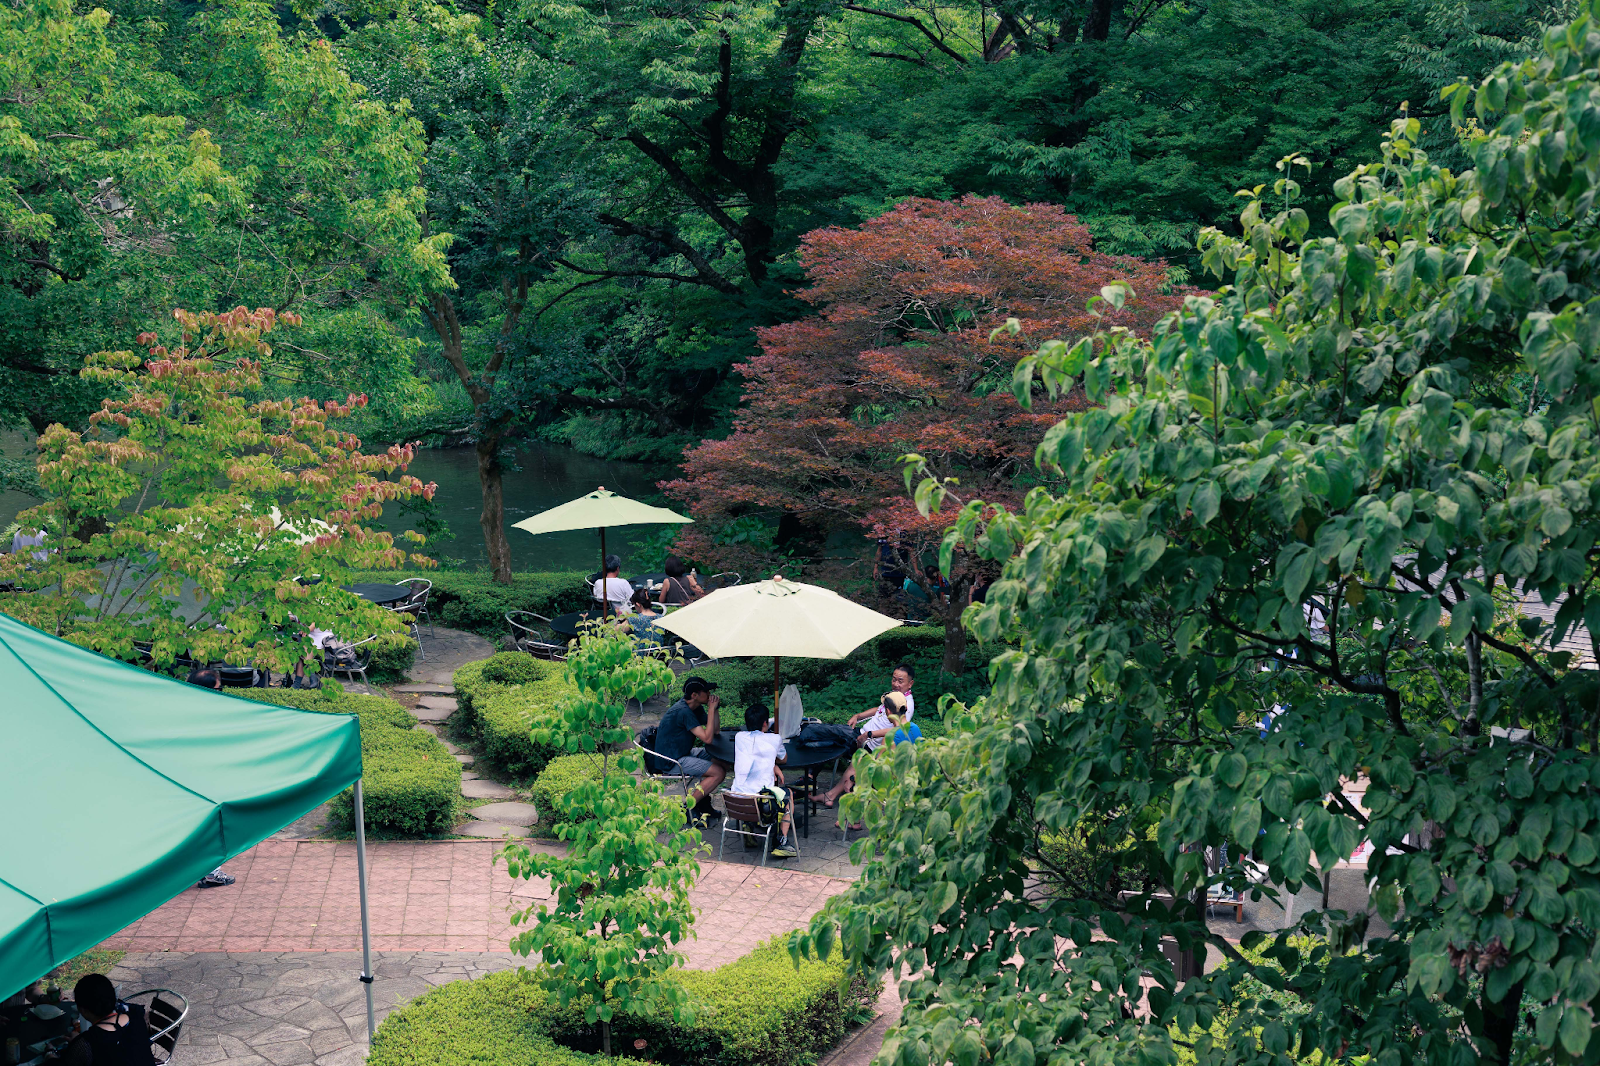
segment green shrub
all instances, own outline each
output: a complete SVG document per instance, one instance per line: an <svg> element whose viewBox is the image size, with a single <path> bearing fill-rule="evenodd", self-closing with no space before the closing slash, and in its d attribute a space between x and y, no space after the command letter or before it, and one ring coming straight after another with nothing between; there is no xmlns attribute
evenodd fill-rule
<svg viewBox="0 0 1600 1066"><path fill-rule="evenodd" d="M785 1066L815 1060L838 1044L849 1024L866 1018L876 990L858 976L841 996L842 959L837 952L828 963L809 959L796 969L787 951L787 934L714 971L675 971L672 975L696 1002L697 1018L692 1026L680 1027L663 1020L619 1016L613 1020L613 1048L627 1048L643 1037L654 1062L700 1066ZM581 1002L560 1008L532 983L508 972L442 986L391 1013L377 1032L368 1066L433 1066L440 1063L470 1063L479 1066L588 1066L605 1060L555 1044L597 1045L595 1033L583 1023Z"/></svg>
<svg viewBox="0 0 1600 1066"><path fill-rule="evenodd" d="M550 827L561 824L567 820L556 801L583 781L600 777L601 755L589 753L558 755L549 760L530 788L541 826Z"/></svg>
<svg viewBox="0 0 1600 1066"><path fill-rule="evenodd" d="M232 690L254 701L315 712L356 714L360 725L363 762L364 808L367 831L382 835L425 836L447 833L459 819L461 766L435 736L415 728L416 720L396 702L383 697L345 694L332 684L320 691L273 689ZM334 825L350 830L354 826L352 792L348 789L329 801Z"/></svg>
<svg viewBox="0 0 1600 1066"><path fill-rule="evenodd" d="M535 724L550 717L557 702L564 696L575 692L562 664L545 662L523 655L523 659L540 667L535 680L512 687L485 685L475 703L477 732L481 742L481 753L511 776L526 778L539 774L561 750L552 745L535 741L531 732Z"/></svg>
<svg viewBox="0 0 1600 1066"><path fill-rule="evenodd" d="M543 680L562 669L560 664L534 658L524 652L498 652L488 659L465 664L453 674L452 682L457 701L457 713L452 720L453 727L463 735L473 738L481 736L481 708L491 696L509 687Z"/></svg>
<svg viewBox="0 0 1600 1066"><path fill-rule="evenodd" d="M404 681L414 662L419 647L417 641L403 634L384 634L371 645L372 653L367 672L368 680L377 683L390 683Z"/></svg>
<svg viewBox="0 0 1600 1066"><path fill-rule="evenodd" d="M555 1044L546 1030L547 998L542 990L512 970L472 980L455 981L431 990L388 1015L376 1033L367 1062L370 1066L440 1066L462 1064L489 1066L629 1066L637 1060L618 1058L612 1060L567 1049Z"/></svg>
<svg viewBox="0 0 1600 1066"><path fill-rule="evenodd" d="M476 633L492 640L498 640L510 634L504 615L513 610L529 611L549 617L588 607L592 591L584 571L565 571L516 574L511 585L497 584L487 573L475 571L380 571L352 575L351 582L392 582L403 577L423 577L434 583L429 600L429 617L436 624Z"/></svg>

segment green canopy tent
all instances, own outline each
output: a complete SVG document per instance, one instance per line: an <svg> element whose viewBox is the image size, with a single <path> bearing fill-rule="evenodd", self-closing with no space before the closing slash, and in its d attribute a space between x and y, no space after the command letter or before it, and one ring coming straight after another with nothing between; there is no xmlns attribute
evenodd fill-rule
<svg viewBox="0 0 1600 1066"><path fill-rule="evenodd" d="M371 1026L371 978L360 779L362 771L359 725L353 717L274 707L191 686L87 651L0 614L0 845L0 995L24 986L174 897L228 858L243 852L353 783L355 790L364 965Z"/></svg>

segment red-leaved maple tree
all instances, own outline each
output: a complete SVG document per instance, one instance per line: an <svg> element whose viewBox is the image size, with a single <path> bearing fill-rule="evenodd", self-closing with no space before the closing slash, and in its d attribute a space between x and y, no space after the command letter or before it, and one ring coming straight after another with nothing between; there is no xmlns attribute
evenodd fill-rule
<svg viewBox="0 0 1600 1066"><path fill-rule="evenodd" d="M897 459L918 452L938 475L959 478L962 493L1015 506L1037 475L1031 456L1045 430L1084 400L1078 391L1050 403L1041 395L1026 412L1011 394L1013 368L1045 339L1069 340L1118 324L1143 333L1182 300L1167 283L1164 264L1095 252L1087 228L1056 205L1014 206L998 198L968 197L952 203L916 198L854 229L828 228L812 232L801 242L801 258L811 286L797 294L819 309L812 317L759 331L761 354L737 368L747 380L742 409L728 438L701 444L685 454L684 477L662 487L686 503L698 522L679 538L678 548L700 562L749 572L771 568L776 558L749 543L730 544L716 533L741 514L792 515L818 546L842 531L880 539L880 559L915 582L929 598L929 609L946 626L945 669L960 672L965 642L958 620L978 573L958 558L945 584L923 576L952 513L920 515L905 492ZM806 570L840 581L848 562L819 553ZM1135 295L1119 308L1095 299L1112 282L1124 282ZM879 593L889 599L900 590L880 580ZM1022 329L994 333L1013 317Z"/></svg>

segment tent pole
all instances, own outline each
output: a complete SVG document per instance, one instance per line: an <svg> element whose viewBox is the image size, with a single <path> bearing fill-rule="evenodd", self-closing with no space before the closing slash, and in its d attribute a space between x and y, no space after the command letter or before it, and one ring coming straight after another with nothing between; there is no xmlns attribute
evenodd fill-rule
<svg viewBox="0 0 1600 1066"><path fill-rule="evenodd" d="M364 802L362 780L358 778L353 787L353 801L357 851L360 911L362 932L363 967L360 979L365 987L367 1025L369 1034L369 1052L375 1030L370 939L370 928L366 863L366 846L364 828Z"/></svg>

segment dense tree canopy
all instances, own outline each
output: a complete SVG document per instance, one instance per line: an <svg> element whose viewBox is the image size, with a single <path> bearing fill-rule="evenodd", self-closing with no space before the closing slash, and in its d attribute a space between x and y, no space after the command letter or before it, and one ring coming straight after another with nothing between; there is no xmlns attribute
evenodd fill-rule
<svg viewBox="0 0 1600 1066"><path fill-rule="evenodd" d="M893 459L912 451L987 499L1017 505L1038 437L1063 411L1083 403L1077 392L1024 411L1010 393L1012 369L1040 338L1088 331L1096 315L1143 333L1177 302L1161 264L1095 253L1086 229L1055 206L1014 207L999 199L971 197L957 202L911 200L856 229L823 229L806 236L799 258L811 284L798 295L819 310L813 317L762 330L761 354L737 368L748 383L733 435L687 452L684 477L665 488L688 503L697 521L677 542L682 550L721 569L755 570L774 566L750 544L721 544L708 533L753 510L782 513L798 523L813 555L835 534L889 538L902 568L923 585L922 565L936 550L948 518L918 515L905 499ZM947 590L924 589L954 640L946 666L960 671L962 631L957 622L974 574L959 565ZM1144 296L1119 309L1087 310L1105 284L1120 282ZM1010 318L1023 336L1001 329Z"/></svg>
<svg viewBox="0 0 1600 1066"><path fill-rule="evenodd" d="M1600 26L1594 6L1545 37L1541 55L1449 94L1458 124L1470 110L1486 131L1469 144L1471 168L1454 174L1417 149L1418 119L1396 120L1381 157L1335 182L1330 236L1315 236L1288 177L1247 203L1241 237L1204 233L1204 261L1230 283L1212 295L1191 295L1150 341L1119 331L1047 348L1017 368L1021 398L1045 372L1052 396L1080 378L1091 403L1044 434L1038 463L1064 481L989 519L982 501L965 500L948 542L1006 565L970 626L984 641L1013 644L992 661L993 692L951 736L858 765L864 791L845 805L865 812L877 851L863 879L815 930L869 965L910 967L908 1011L879 1060L897 1066L952 1062L1200 1062L1592 1062L1600 872L1596 673L1558 646L1581 621L1596 652L1600 452L1595 197L1600 187ZM1241 950L1204 927L1204 894L1215 884L1275 895L1319 878L1367 839L1373 912L1311 909L1288 931L1248 934ZM1042 841L1142 834L1150 825L1155 878L1177 903L1041 895L1028 884L1052 859ZM1553 624L1517 616L1521 595L1559 606ZM1195 962L1208 943L1227 964L1203 976ZM1368 780L1363 810L1342 794L1358 777ZM1158 947L1164 935L1186 950L1175 967Z"/></svg>

